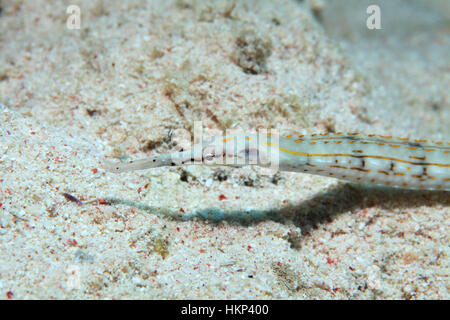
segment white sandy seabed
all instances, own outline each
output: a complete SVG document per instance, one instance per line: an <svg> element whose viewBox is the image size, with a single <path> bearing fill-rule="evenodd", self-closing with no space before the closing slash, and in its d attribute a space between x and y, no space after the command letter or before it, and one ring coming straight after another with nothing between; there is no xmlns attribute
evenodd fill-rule
<svg viewBox="0 0 450 320"><path fill-rule="evenodd" d="M399 1L381 1L383 30L369 32L365 26L365 1L327 1L193 1L122 1L112 4L100 1L78 1L82 13L81 30L66 29L67 1L1 1L0 26L0 298L5 299L112 299L208 299L449 299L449 201L448 192L426 192L373 188L305 174L282 173L256 168L172 167L114 175L101 168L105 158L139 158L187 147L194 121L204 121L204 135L220 134L225 128L272 128L300 134L347 131L444 140L449 140L450 35L449 8L447 1L410 1L407 8Z"/></svg>

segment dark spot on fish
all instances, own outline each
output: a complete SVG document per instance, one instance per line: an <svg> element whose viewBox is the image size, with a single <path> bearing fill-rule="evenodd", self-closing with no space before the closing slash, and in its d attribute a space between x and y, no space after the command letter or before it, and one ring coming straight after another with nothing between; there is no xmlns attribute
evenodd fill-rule
<svg viewBox="0 0 450 320"><path fill-rule="evenodd" d="M408 145L412 147L421 147L421 144L416 142L407 142Z"/></svg>

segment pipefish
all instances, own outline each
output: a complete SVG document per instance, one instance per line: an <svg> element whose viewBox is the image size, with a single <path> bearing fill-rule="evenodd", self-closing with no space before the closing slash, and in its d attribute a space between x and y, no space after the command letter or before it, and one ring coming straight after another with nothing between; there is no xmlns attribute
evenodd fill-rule
<svg viewBox="0 0 450 320"><path fill-rule="evenodd" d="M358 133L327 133L307 135L292 135L282 136L270 133L254 133L212 137L195 146L189 150L137 160L126 163L105 163L105 169L115 173L160 167L190 164L243 166L248 165L256 165L264 167L275 167L282 171L300 172L331 177L354 182L408 189L441 190L450 191L450 143L436 142L370 134L365 136Z"/></svg>

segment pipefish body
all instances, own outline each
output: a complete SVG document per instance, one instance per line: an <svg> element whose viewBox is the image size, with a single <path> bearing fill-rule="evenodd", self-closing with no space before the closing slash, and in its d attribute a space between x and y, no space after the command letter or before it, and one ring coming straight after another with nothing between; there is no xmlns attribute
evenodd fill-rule
<svg viewBox="0 0 450 320"><path fill-rule="evenodd" d="M241 134L216 137L206 140L189 150L165 155L160 155L127 163L105 163L105 169L112 172L121 172L168 166L191 164L245 166L243 165L256 165L266 167L275 167L282 171L301 172L331 177L354 182L408 189L441 190L450 191L450 143L438 142L430 142L405 138L394 138L390 136L370 135L365 136L358 133L313 134L308 136L297 136L293 135L281 136L269 133Z"/></svg>

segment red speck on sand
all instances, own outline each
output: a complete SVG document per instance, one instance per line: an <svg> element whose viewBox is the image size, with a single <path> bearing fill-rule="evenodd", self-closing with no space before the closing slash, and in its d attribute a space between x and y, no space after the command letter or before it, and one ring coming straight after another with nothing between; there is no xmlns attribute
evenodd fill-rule
<svg viewBox="0 0 450 320"><path fill-rule="evenodd" d="M67 242L68 245L71 246L75 246L77 245L77 241L74 239L69 239Z"/></svg>
<svg viewBox="0 0 450 320"><path fill-rule="evenodd" d="M219 200L223 200L227 199L225 195L221 194L220 196L219 194Z"/></svg>

